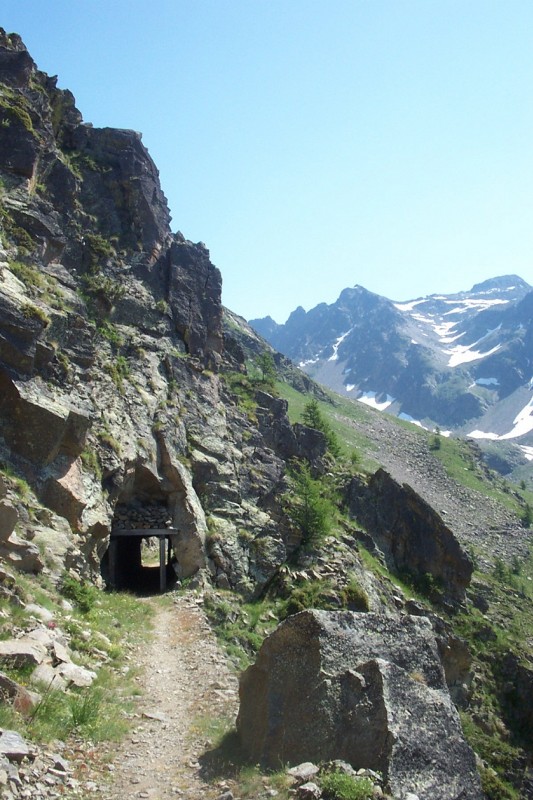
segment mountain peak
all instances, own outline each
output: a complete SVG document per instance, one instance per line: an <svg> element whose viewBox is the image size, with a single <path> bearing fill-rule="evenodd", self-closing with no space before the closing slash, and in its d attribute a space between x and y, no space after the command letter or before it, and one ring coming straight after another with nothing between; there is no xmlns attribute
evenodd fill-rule
<svg viewBox="0 0 533 800"><path fill-rule="evenodd" d="M530 342L533 332L530 314L522 302L533 290L521 277L512 274L493 278L477 284L471 290L447 295L437 294L403 303L395 303L358 285L343 290L334 304L319 304L306 314L301 307L292 313L286 325L277 326L270 336L264 326L259 330L272 345L294 360L314 379L354 399L412 420L425 420L426 425L473 432L486 430L485 438L515 438L533 432L533 411L529 416L522 390L533 371ZM516 392L516 402L509 403L496 424L488 412ZM520 413L527 419L519 426L513 421Z"/></svg>
<svg viewBox="0 0 533 800"><path fill-rule="evenodd" d="M475 294L498 291L509 291L517 289L531 289L532 287L516 274L509 274L511 275L498 276L474 285L470 291L470 293L477 293Z"/></svg>

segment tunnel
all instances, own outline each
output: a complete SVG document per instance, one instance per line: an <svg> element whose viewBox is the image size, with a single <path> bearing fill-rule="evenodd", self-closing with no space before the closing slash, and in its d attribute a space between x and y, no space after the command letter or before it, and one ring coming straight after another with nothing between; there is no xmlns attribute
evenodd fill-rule
<svg viewBox="0 0 533 800"><path fill-rule="evenodd" d="M178 531L173 525L169 495L163 491L158 477L146 467L139 466L135 469L118 497L112 522L108 547L101 560L101 573L108 589L143 594L162 592L177 582L177 562L172 543Z"/></svg>

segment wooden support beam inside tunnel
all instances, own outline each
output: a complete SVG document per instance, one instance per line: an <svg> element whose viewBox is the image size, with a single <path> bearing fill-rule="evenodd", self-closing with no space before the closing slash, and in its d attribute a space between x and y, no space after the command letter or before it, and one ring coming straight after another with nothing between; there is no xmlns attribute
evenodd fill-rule
<svg viewBox="0 0 533 800"><path fill-rule="evenodd" d="M171 541L171 537L179 532L175 528L153 529L144 529L127 529L113 530L110 535L109 554L109 578L111 585L117 588L121 588L121 583L120 574L121 568L118 541L128 538L134 539L153 538L159 538L159 589L162 594L166 590L167 582L167 558L169 564L172 550ZM168 543L168 558L167 555L167 541Z"/></svg>

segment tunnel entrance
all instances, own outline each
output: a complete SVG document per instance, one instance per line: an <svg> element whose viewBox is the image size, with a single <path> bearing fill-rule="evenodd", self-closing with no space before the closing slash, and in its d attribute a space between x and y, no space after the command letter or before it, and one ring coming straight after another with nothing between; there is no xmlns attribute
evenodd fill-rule
<svg viewBox="0 0 533 800"><path fill-rule="evenodd" d="M153 465L137 462L126 469L112 520L108 546L101 559L101 574L108 587L143 594L157 592L195 574L205 566L205 518L200 504L186 473L177 466L166 465L161 476Z"/></svg>
<svg viewBox="0 0 533 800"><path fill-rule="evenodd" d="M114 511L108 548L101 561L101 572L108 588L143 594L161 592L176 582L177 574L174 568L177 562L172 548L179 530L173 524L171 508L174 504L169 494L163 490L158 476L144 465L138 464L128 475Z"/></svg>
<svg viewBox="0 0 533 800"><path fill-rule="evenodd" d="M119 590L132 590L138 592L164 592L168 585L176 581L176 573L173 568L172 555L171 536L177 534L177 530L172 528L166 529L114 529L111 534L108 551L107 578L108 585L112 588ZM143 545L147 540L152 538L157 541L158 563L152 565L152 559L143 558Z"/></svg>

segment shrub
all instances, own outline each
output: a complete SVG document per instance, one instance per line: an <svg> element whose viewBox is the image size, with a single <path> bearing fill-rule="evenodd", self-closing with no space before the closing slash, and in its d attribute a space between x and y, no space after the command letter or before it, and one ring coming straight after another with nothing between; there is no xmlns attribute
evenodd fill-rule
<svg viewBox="0 0 533 800"><path fill-rule="evenodd" d="M60 591L62 595L68 599L73 601L80 610L84 613L88 613L93 607L98 596L98 590L92 585L74 578L70 574L66 573L62 579Z"/></svg>
<svg viewBox="0 0 533 800"><path fill-rule="evenodd" d="M325 800L370 800L373 796L373 783L367 778L359 778L340 772L325 773L320 779L320 782Z"/></svg>

